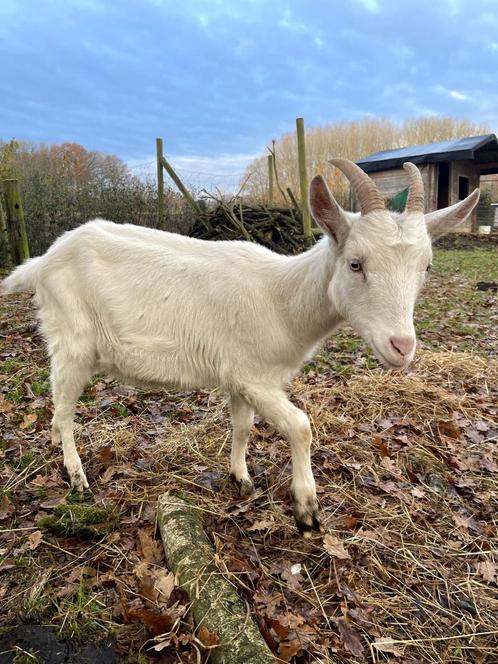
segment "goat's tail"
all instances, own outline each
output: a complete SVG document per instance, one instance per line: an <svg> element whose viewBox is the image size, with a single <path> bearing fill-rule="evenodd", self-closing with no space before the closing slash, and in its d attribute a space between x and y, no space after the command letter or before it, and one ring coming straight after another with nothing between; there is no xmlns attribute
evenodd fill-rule
<svg viewBox="0 0 498 664"><path fill-rule="evenodd" d="M35 291L40 277L40 272L42 257L37 257L26 260L23 264L19 266L5 279L0 284L0 291L5 294L28 290Z"/></svg>

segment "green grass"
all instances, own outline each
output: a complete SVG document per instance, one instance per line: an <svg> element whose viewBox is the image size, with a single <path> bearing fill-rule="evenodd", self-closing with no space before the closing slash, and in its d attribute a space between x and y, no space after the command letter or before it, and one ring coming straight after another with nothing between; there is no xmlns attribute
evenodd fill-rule
<svg viewBox="0 0 498 664"><path fill-rule="evenodd" d="M35 396L44 396L49 394L50 390L49 369L42 369L39 373L37 378L31 384L31 390Z"/></svg>
<svg viewBox="0 0 498 664"><path fill-rule="evenodd" d="M33 463L35 457L32 452L27 452L27 453L18 458L13 459L11 464L17 471L23 470L28 467Z"/></svg>
<svg viewBox="0 0 498 664"><path fill-rule="evenodd" d="M494 294L490 291L480 291L476 289L476 284L481 281L488 282L498 282L498 257L496 251L488 249L460 250L445 250L439 249L434 252L433 268L415 312L416 329L423 345L438 350L441 346L458 350L475 352L486 355L492 353L496 345L496 332L495 309L490 300Z"/></svg>
<svg viewBox="0 0 498 664"><path fill-rule="evenodd" d="M80 641L86 641L93 636L103 636L109 634L112 623L112 613L98 598L97 594L90 589L82 582L74 594L63 599L57 607L57 614L64 618L61 627L61 635Z"/></svg>
<svg viewBox="0 0 498 664"><path fill-rule="evenodd" d="M468 279L476 281L496 281L498 278L498 258L496 250L488 249L458 250L450 250L434 249L433 267L433 271L441 275L461 275Z"/></svg>

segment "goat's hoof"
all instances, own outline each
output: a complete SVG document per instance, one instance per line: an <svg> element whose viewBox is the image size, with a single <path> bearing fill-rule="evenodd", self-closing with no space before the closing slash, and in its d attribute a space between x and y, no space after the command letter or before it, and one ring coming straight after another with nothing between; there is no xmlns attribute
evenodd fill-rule
<svg viewBox="0 0 498 664"><path fill-rule="evenodd" d="M247 498L252 494L254 490L254 486L252 480L249 478L245 478L237 479L235 475L231 472L230 477L231 481L235 483L237 488L238 494L241 498Z"/></svg>
<svg viewBox="0 0 498 664"><path fill-rule="evenodd" d="M72 491L82 493L82 495L85 491L90 489L89 484L86 477L84 472L82 469L78 469L71 471L64 465L62 473L64 479L70 483L71 489Z"/></svg>
<svg viewBox="0 0 498 664"><path fill-rule="evenodd" d="M323 532L318 516L318 505L315 499L308 503L306 507L301 504L294 503L294 516L298 530L304 538L311 538L314 533L319 533Z"/></svg>

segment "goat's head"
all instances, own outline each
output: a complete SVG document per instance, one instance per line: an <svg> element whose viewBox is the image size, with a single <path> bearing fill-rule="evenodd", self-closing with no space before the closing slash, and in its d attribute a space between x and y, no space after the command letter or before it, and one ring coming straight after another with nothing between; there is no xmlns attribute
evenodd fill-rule
<svg viewBox="0 0 498 664"><path fill-rule="evenodd" d="M411 181L405 211L398 215L387 210L382 196L372 179L354 163L344 159L334 159L330 162L340 169L349 180L359 200L360 213L348 213L341 208L331 194L324 179L318 175L312 180L310 191L310 205L314 218L336 245L336 267L328 289L329 297L341 315L371 346L377 358L387 367L406 367L414 357L416 341L413 319L414 304L431 264L431 240L442 236L465 220L478 202L479 192L478 188L465 199L450 207L424 215L424 189L420 171L414 164L404 163Z"/></svg>

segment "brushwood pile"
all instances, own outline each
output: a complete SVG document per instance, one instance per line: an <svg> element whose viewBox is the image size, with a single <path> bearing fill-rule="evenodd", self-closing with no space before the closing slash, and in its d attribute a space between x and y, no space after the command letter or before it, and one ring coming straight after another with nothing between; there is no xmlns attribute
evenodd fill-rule
<svg viewBox="0 0 498 664"><path fill-rule="evenodd" d="M246 240L256 242L276 252L283 254L292 254L300 252L306 245L305 237L303 233L301 213L293 209L284 207L250 206L237 202L229 204L219 203L214 209L204 212L195 223L191 232L191 236L206 240Z"/></svg>

